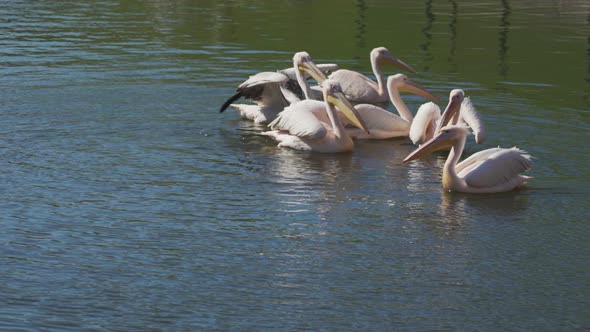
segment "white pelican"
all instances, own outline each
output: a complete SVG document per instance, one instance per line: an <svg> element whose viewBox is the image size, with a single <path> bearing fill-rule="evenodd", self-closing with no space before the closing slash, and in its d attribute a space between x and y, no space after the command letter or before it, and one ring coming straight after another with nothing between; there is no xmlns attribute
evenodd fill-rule
<svg viewBox="0 0 590 332"><path fill-rule="evenodd" d="M271 130L261 134L272 137L279 142L278 147L289 147L294 149L330 153L351 151L354 145L351 137L347 135L343 125L336 111L335 106L359 128L364 128L363 124L353 107L346 99L338 82L328 79L322 83L324 101L310 100L304 100L292 104L279 114L275 120L269 124ZM329 123L321 121L315 114L327 111Z"/></svg>
<svg viewBox="0 0 590 332"><path fill-rule="evenodd" d="M238 86L237 91L234 95L224 102L220 109L220 113L224 111L230 106L238 111L241 117L259 123L267 123L275 119L278 113L295 100L312 97L312 93L306 81L310 76L316 77L320 74L324 77L323 73L316 73L313 71L330 71L336 69L338 65L332 64L309 65L312 63L311 57L305 52L297 52L293 58L293 68L284 69L278 72L262 72L252 76L247 80ZM254 101L257 105L247 104L234 104L232 103L242 97Z"/></svg>
<svg viewBox="0 0 590 332"><path fill-rule="evenodd" d="M460 111L451 118L444 119L446 120L441 122L441 112L439 107L435 104L431 102L421 105L417 112L411 125L409 136L414 144L422 144L430 139L444 126L451 124L466 124L472 129L475 136L475 140L477 144L482 144L487 139L487 133L481 117L473 105L469 97L465 97L462 90L458 90L462 94L464 98L461 104Z"/></svg>
<svg viewBox="0 0 590 332"><path fill-rule="evenodd" d="M413 82L405 74L397 74L388 77L387 82L387 90L390 98L399 115L399 116L377 106L370 104L358 104L354 106L362 119L367 130L363 130L359 128L347 127L347 133L357 139L383 139L397 137L407 137L409 133L411 124L413 123L413 116L401 97L399 92L405 92L415 94L430 100L440 102L440 100L425 89L419 85ZM346 125L351 125L346 119L343 119Z"/></svg>
<svg viewBox="0 0 590 332"><path fill-rule="evenodd" d="M385 63L390 63L398 66L412 73L416 73L416 71L399 59L394 56L384 47L376 47L370 53L370 58L372 69L377 81L375 82L366 76L354 71L343 69L336 70L328 78L337 80L341 85L343 91L347 98L353 103L359 103L382 104L388 102L388 92L385 85L387 80L381 70L381 65Z"/></svg>
<svg viewBox="0 0 590 332"><path fill-rule="evenodd" d="M532 168L531 156L526 152L515 147L510 149L494 148L477 152L458 164L465 145L468 128L462 125L450 125L441 128L439 132L431 139L407 156L403 161L405 163L437 150L451 146L450 152L443 168L443 174L442 185L445 190L450 191L473 193L492 193L509 191L524 186L531 177L520 174ZM442 116L452 115L460 110L460 98L452 98Z"/></svg>

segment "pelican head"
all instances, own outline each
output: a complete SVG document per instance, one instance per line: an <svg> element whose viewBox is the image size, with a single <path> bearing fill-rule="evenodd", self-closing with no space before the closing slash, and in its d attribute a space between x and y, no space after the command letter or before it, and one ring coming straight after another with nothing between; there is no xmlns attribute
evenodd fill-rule
<svg viewBox="0 0 590 332"><path fill-rule="evenodd" d="M444 127L431 139L407 156L402 162L405 163L411 161L439 150L451 148L458 140L464 140L468 133L468 127L461 125L451 125Z"/></svg>
<svg viewBox="0 0 590 332"><path fill-rule="evenodd" d="M405 70L415 74L417 72L408 65L396 57L391 54L387 48L383 47L377 47L372 50L370 54L371 62L381 65L381 64L386 63L392 64L397 66Z"/></svg>
<svg viewBox="0 0 590 332"><path fill-rule="evenodd" d="M322 87L324 100L329 103L337 107L354 125L363 130L369 133L365 124L360 115L357 111L347 99L342 91L341 85L338 81L331 79L326 79L321 83Z"/></svg>
<svg viewBox="0 0 590 332"><path fill-rule="evenodd" d="M303 51L301 52L297 52L293 57L293 62L294 68L298 68L301 71L305 71L311 76L319 83L320 83L327 79L323 72L316 66L308 52Z"/></svg>
<svg viewBox="0 0 590 332"><path fill-rule="evenodd" d="M455 89L450 92L449 102L442 115L436 131L442 130L442 127L446 126L456 114L460 111L462 103L465 98L463 90L459 89Z"/></svg>
<svg viewBox="0 0 590 332"><path fill-rule="evenodd" d="M401 92L405 92L414 94L425 98L437 103L440 103L440 99L433 95L428 91L419 85L411 81L406 75L402 74L397 74L395 75L389 76L387 82L388 90L391 91L395 89Z"/></svg>

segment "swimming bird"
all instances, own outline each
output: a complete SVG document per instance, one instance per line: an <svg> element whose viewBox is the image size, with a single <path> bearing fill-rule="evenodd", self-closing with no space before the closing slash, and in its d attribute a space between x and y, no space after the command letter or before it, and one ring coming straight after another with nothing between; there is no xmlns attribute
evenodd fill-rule
<svg viewBox="0 0 590 332"><path fill-rule="evenodd" d="M354 145L353 140L346 132L336 110L335 106L352 122L360 128L365 128L356 111L343 95L340 85L337 81L328 79L322 82L323 101L313 100L304 100L292 104L284 109L269 126L271 130L261 134L271 137L279 142L278 147L287 147L300 150L313 151L326 153L345 152L351 151ZM315 115L319 113L327 114L329 123L322 121Z"/></svg>
<svg viewBox="0 0 590 332"><path fill-rule="evenodd" d="M509 149L503 148L493 148L477 152L458 164L465 145L468 128L463 125L449 125L444 127L431 139L407 156L402 162L405 163L446 147L450 146L451 150L443 167L443 174L442 185L445 190L450 191L472 193L493 193L509 191L525 186L531 177L520 174L532 168L531 156L525 151L514 147ZM461 98L451 99L442 116L452 116L459 111L461 103L456 101Z"/></svg>
<svg viewBox="0 0 590 332"><path fill-rule="evenodd" d="M220 113L225 111L229 107L236 109L242 118L248 119L258 123L268 123L275 119L278 113L291 103L302 98L311 98L313 93L306 81L311 76L319 76L314 71L318 70L323 71L331 71L338 68L336 64L320 64L311 66L309 63L313 61L307 52L298 52L293 57L293 67L276 72L261 72L252 76L237 87L237 91L233 96L226 100L220 108ZM249 104L233 104L234 102L243 97L256 103L255 105Z"/></svg>
<svg viewBox="0 0 590 332"><path fill-rule="evenodd" d="M377 83L364 75L355 71L344 69L335 70L328 78L336 80L340 83L343 91L346 96L352 104L361 103L380 104L387 103L389 98L386 86L386 79L381 69L381 64L389 63L397 66L412 73L416 73L416 71L399 59L394 56L384 47L376 47L370 53L370 60L373 72L377 80Z"/></svg>
<svg viewBox="0 0 590 332"><path fill-rule="evenodd" d="M351 125L346 119L342 119L348 127L346 129L349 135L357 139L383 139L397 137L407 137L413 120L413 115L401 97L399 92L405 92L414 94L440 103L440 100L425 89L419 85L413 82L405 74L397 74L387 77L387 87L388 95L399 115L393 113L380 107L370 104L358 104L353 107L357 110L364 123L367 130L349 126Z"/></svg>
<svg viewBox="0 0 590 332"><path fill-rule="evenodd" d="M416 113L410 128L409 136L414 144L422 144L430 139L444 126L451 124L464 124L470 127L474 134L476 143L480 144L484 143L487 137L487 133L484 123L469 97L464 97L464 91L458 90L462 94L464 99L461 103L460 111L451 118L444 119L446 120L441 122L441 113L440 108L435 103L429 102L421 105Z"/></svg>

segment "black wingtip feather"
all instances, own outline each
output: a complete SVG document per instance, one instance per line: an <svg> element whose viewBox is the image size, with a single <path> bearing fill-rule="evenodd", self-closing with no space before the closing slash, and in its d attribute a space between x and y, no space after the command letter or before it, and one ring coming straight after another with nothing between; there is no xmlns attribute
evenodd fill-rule
<svg viewBox="0 0 590 332"><path fill-rule="evenodd" d="M221 107L219 112L221 113L225 111L229 106L231 104L235 101L242 97L242 93L239 91L238 92L226 100L222 106Z"/></svg>

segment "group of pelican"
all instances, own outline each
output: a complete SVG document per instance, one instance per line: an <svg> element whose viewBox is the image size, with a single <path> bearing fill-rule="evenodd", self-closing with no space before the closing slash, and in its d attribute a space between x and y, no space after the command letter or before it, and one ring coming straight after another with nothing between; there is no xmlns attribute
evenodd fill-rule
<svg viewBox="0 0 590 332"><path fill-rule="evenodd" d="M419 147L404 159L403 164L439 150L451 150L443 168L442 187L448 191L479 193L491 193L508 191L525 186L530 177L520 174L532 168L531 155L518 148L492 148L475 153L459 163L469 132L473 132L476 143L481 144L486 140L486 130L479 114L463 90L455 89L450 92L449 102L442 113L437 103L442 103L438 98L403 74L396 74L386 78L381 67L385 64L391 64L411 73L417 73L411 67L393 55L384 47L377 47L370 52L370 62L376 81L358 72L339 68L334 64L315 64L308 52L298 52L293 57L293 67L275 72L260 72L238 86L237 92L222 105L220 112L230 107L238 111L241 117L262 124L267 124L270 129L261 133L278 141L278 146L302 150L330 153L351 151L354 147L354 139L384 139L396 137L407 137ZM431 101L420 106L414 116L401 97L400 92L412 93ZM256 104L234 104L241 97L251 100ZM393 104L397 114L384 109L389 101ZM312 77L320 86L311 86L308 81Z"/></svg>

